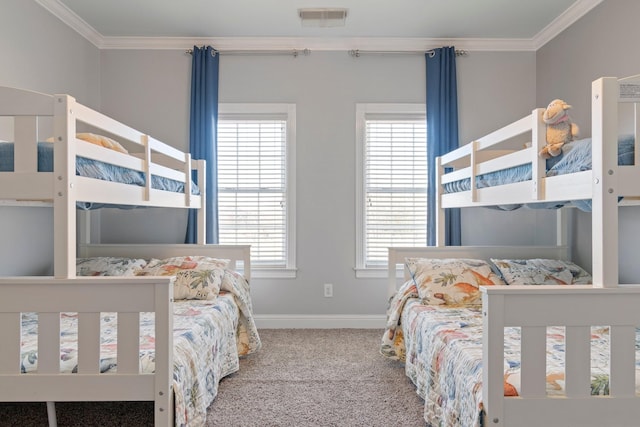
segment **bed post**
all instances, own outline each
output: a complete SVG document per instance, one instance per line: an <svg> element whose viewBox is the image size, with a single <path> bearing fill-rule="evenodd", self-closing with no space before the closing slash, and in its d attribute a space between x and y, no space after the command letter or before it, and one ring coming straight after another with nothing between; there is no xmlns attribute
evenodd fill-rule
<svg viewBox="0 0 640 427"><path fill-rule="evenodd" d="M54 274L56 278L75 278L76 251L76 216L75 161L76 145L75 141L76 129L76 124L74 108L75 99L67 95L55 95L54 100L54 177L53 181L54 197L53 203L54 227Z"/></svg>
<svg viewBox="0 0 640 427"><path fill-rule="evenodd" d="M156 356L155 365L155 379L154 426L169 427L173 425L175 416L174 411L172 386L173 378L173 286L169 286L165 283L159 283L155 285L155 323L156 345L155 352Z"/></svg>
<svg viewBox="0 0 640 427"><path fill-rule="evenodd" d="M592 234L593 281L594 287L617 287L619 282L618 269L618 199L617 130L617 118L619 91L617 78L605 77L592 82L592 171L593 175L592 222Z"/></svg>
<svg viewBox="0 0 640 427"><path fill-rule="evenodd" d="M546 161L539 156L538 154L546 144L546 125L542 119L544 112L544 108L538 108L533 110L532 111L531 118L533 122L532 125L532 150L531 154L532 158L532 199L537 200L544 199L543 188L542 183L543 179L546 175Z"/></svg>
<svg viewBox="0 0 640 427"><path fill-rule="evenodd" d="M145 190L144 201L151 201L152 178L151 169L152 158L151 149L150 143L148 135L140 135L140 143L144 149L144 171Z"/></svg>
<svg viewBox="0 0 640 427"><path fill-rule="evenodd" d="M490 295L486 292L482 293L483 335L483 402L486 419L485 427L497 426L504 426L504 318L504 295Z"/></svg>

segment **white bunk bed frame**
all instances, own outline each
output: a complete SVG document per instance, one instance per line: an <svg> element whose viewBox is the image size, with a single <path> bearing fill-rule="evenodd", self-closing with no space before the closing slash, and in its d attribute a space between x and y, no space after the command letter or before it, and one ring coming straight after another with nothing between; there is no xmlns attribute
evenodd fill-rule
<svg viewBox="0 0 640 427"><path fill-rule="evenodd" d="M173 377L173 291L169 277L81 277L66 279L57 279L49 277L2 277L0 283L0 402L47 402L50 426L55 426L56 422L53 401L154 401L154 426L174 426L172 381ZM200 255L231 260L229 268L239 270L250 281L250 245L190 245L185 244L165 245L94 245L81 245L80 254L87 257L112 256L136 258L164 258L173 256ZM78 373L60 373L60 314L64 312L78 312ZM38 371L26 374L20 373L21 317L22 312L37 312L39 317L38 334ZM100 373L100 316L102 312L118 312L117 355L117 373ZM140 316L142 312L155 312L155 374L141 373L139 361Z"/></svg>
<svg viewBox="0 0 640 427"><path fill-rule="evenodd" d="M624 79L600 78L592 83L592 170L564 176L544 177L545 165L536 155L544 143L544 126L541 120L542 109L535 109L531 115L441 157L437 162L437 185L469 177L473 183L476 175L530 162L533 170L533 180L451 194L439 193L437 200L437 248L389 248L389 294L397 289L396 268L407 257L531 258L535 257L567 259L569 255L564 245L550 248L444 247L444 209L449 208L565 200L592 199L593 286L515 286L482 288L483 312L483 385L484 426L636 426L640 417L640 396L636 395L636 329L640 324L640 285L618 285L618 197L640 195L640 92L640 75ZM610 394L606 396L590 396L590 326L610 326ZM546 396L546 330L547 326L566 326L565 397ZM504 327L522 327L521 356L521 396L504 397ZM618 105L631 102L635 104L635 166L617 166ZM514 151L495 150L501 142L526 132L532 133L532 147ZM452 173L443 175L444 167L459 167Z"/></svg>
<svg viewBox="0 0 640 427"><path fill-rule="evenodd" d="M54 220L54 273L56 278L71 278L75 276L76 245L76 201L150 207L192 208L198 209L197 244L205 244L205 160L192 160L189 153L184 153L139 131L117 121L78 102L70 95L50 95L16 88L0 87L0 117L12 118L14 151L14 172L0 172L0 200L31 203L38 201L52 204ZM75 171L76 157L83 157L139 171L145 174L145 187L77 176ZM43 141L46 137L39 138L39 121L44 118L51 118L53 123L54 153L54 163L53 172L37 172L37 141ZM92 144L76 138L76 130L85 126L103 133L136 148L129 155ZM151 175L172 179L184 183L185 193L178 193L151 188ZM196 170L200 195L192 194L191 170Z"/></svg>
<svg viewBox="0 0 640 427"><path fill-rule="evenodd" d="M250 280L250 246L205 245L205 161L192 159L189 155L77 102L70 95L50 95L16 88L0 87L0 118L9 118L9 129L13 131L14 155L14 171L0 173L0 199L4 205L53 206L54 227L54 277L0 277L0 401L46 401L51 427L56 425L54 401L103 401L148 400L155 402L155 426L170 426L174 425L172 380L173 374L173 350L172 335L173 291L169 277L76 277L76 256L112 256L141 258L195 255L204 255L231 260L230 269L242 265L241 271ZM191 208L198 210L197 245L88 245L87 226L81 227L80 234L86 241L77 241L76 205L77 201L147 207ZM147 184L143 187L77 176L75 170L76 157L83 157L143 172ZM78 338L79 362L77 374L61 374L59 370L60 340L59 319L62 312L80 312ZM99 374L100 312L118 312L118 373ZM39 313L37 373L21 374L20 366L21 311ZM139 369L139 317L141 312L155 312L155 374L142 374ZM39 138L39 122L43 117L53 121L54 159L53 172L38 172L37 143L45 138ZM76 130L97 131L135 148L126 154L98 146L76 138ZM184 183L184 193L177 193L151 188L151 174ZM196 170L200 195L192 194L191 170Z"/></svg>

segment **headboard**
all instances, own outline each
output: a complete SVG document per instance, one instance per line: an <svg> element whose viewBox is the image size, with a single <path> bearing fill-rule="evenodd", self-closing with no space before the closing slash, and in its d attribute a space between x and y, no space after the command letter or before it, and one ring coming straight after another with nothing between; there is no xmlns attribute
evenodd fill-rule
<svg viewBox="0 0 640 427"><path fill-rule="evenodd" d="M160 258L158 259L177 256L207 256L215 258L230 259L229 268L240 271L249 282L251 277L250 245L207 245L185 244L80 244L78 250L78 257L94 257L103 256L137 258Z"/></svg>
<svg viewBox="0 0 640 427"><path fill-rule="evenodd" d="M394 295L398 286L398 264L404 272L403 277L404 283L411 278L404 266L406 258L468 258L479 259L500 258L521 259L542 258L570 260L570 251L567 245L555 245L553 246L454 246L438 247L434 246L424 247L388 247L388 297Z"/></svg>

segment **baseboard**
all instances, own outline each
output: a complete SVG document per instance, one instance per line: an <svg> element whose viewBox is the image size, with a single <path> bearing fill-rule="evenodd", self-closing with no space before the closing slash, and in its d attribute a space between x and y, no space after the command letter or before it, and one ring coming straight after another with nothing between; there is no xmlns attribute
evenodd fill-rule
<svg viewBox="0 0 640 427"><path fill-rule="evenodd" d="M254 316L258 329L345 329L349 328L360 329L384 329L387 318L383 315L301 315L261 315L257 314Z"/></svg>

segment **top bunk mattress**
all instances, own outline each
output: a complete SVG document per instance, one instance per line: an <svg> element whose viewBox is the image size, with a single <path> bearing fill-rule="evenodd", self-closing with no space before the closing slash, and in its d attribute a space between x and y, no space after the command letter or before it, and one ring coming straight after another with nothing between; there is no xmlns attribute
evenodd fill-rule
<svg viewBox="0 0 640 427"><path fill-rule="evenodd" d="M546 176L554 176L574 173L592 169L591 148L591 138L585 138L565 144L561 155L546 160ZM476 177L476 188L483 188L531 180L532 176L531 163L482 175ZM634 165L634 135L619 136L618 145L618 165ZM531 204L526 205L532 208L545 208L549 209L558 208L570 203L582 210L591 211L591 200L580 200L578 201ZM470 179L464 179L459 181L443 184L444 193L453 193L471 190ZM523 205L501 205L495 207L502 210L515 210Z"/></svg>
<svg viewBox="0 0 640 427"><path fill-rule="evenodd" d="M76 157L76 175L86 177L144 187L146 180L143 172L138 171L82 157ZM45 142L38 142L38 172L53 172L53 155L54 151L53 143ZM152 175L151 187L158 190L180 193L184 193L185 189L184 183L163 177ZM12 172L14 168L14 144L10 142L2 142L0 146L0 172ZM78 202L76 207L87 210L113 206L95 203ZM192 186L192 194L197 195L201 193L195 182ZM119 205L120 208L126 208Z"/></svg>

